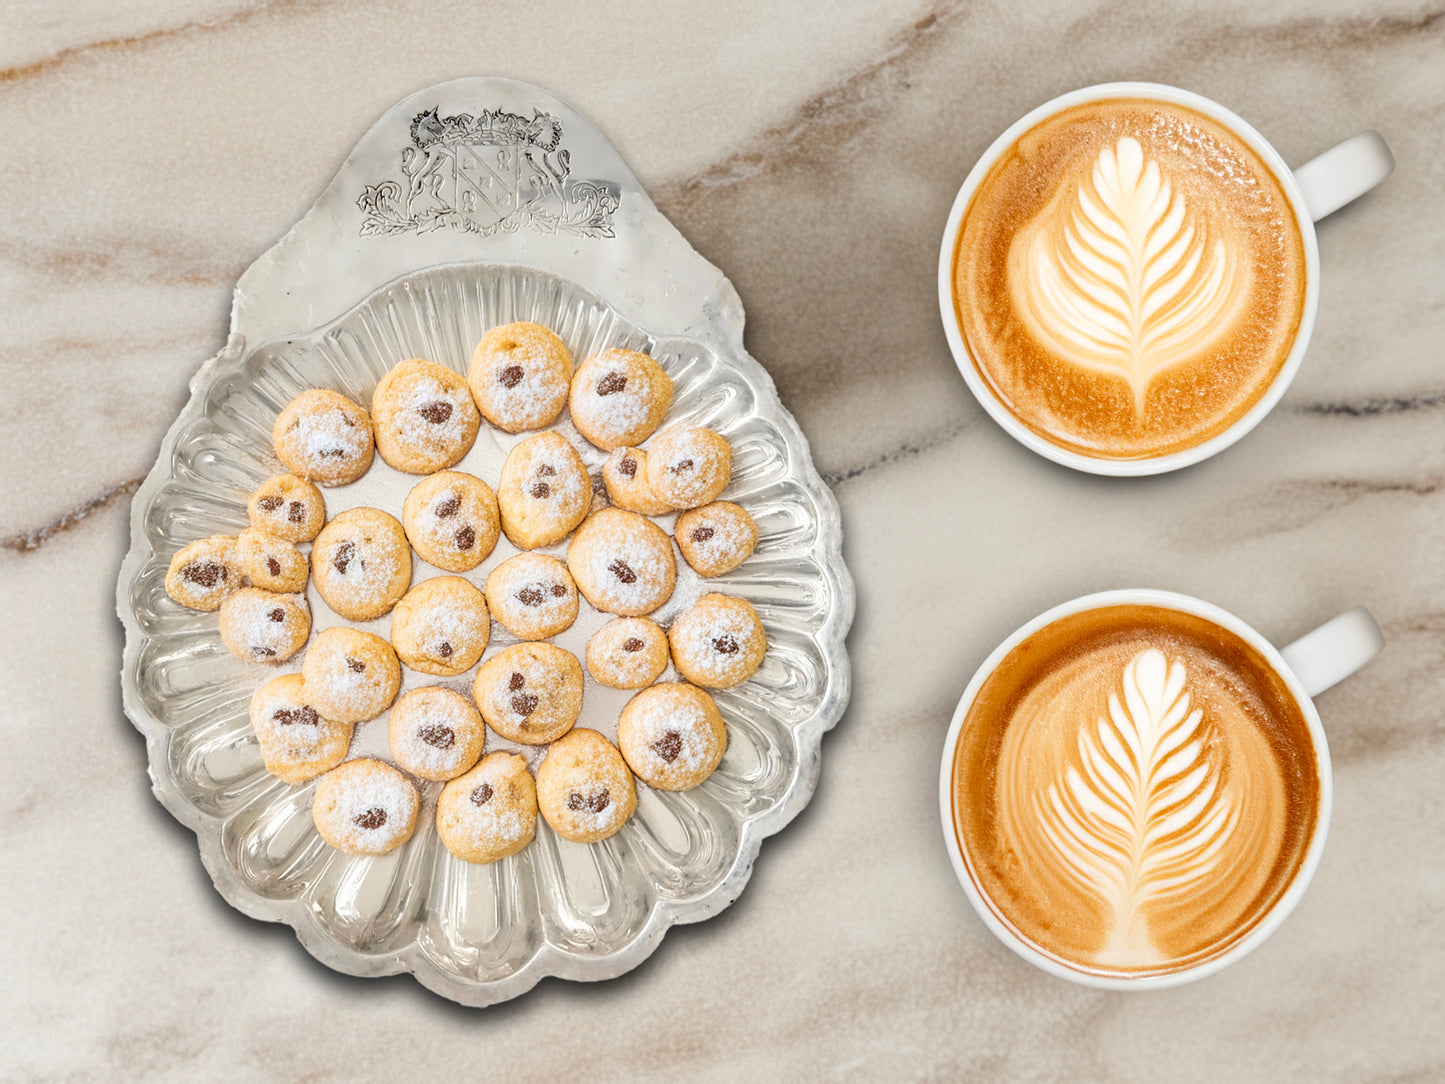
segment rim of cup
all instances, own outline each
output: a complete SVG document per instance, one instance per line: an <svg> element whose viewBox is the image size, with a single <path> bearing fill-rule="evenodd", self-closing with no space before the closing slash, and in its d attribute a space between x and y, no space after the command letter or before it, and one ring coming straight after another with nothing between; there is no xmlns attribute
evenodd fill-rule
<svg viewBox="0 0 1445 1084"><path fill-rule="evenodd" d="M940 776L940 810L943 832L952 867L970 903L991 932L1023 959L1058 977L1096 988L1134 991L1172 987L1200 980L1243 958L1265 941L1287 918L1305 892L1319 864L1331 818L1333 787L1331 761L1326 737L1315 706L1277 648L1259 632L1228 611L1192 596L1156 589L1136 588L1096 592L1059 604L1020 626L991 652L972 676L955 710L944 743ZM953 813L953 768L955 753L964 718L985 681L1020 642L1051 623L1077 613L1117 605L1155 605L1204 618L1236 634L1256 649L1282 678L1306 719L1320 784L1317 823L1308 848L1289 887L1252 929L1225 951L1179 971L1137 976L1100 974L1071 963L1032 944L1010 926L976 883L955 825Z"/></svg>
<svg viewBox="0 0 1445 1084"><path fill-rule="evenodd" d="M939 264L939 303L946 336L957 366L979 404L1010 435L1036 453L1072 469L1100 475L1134 477L1166 473L1192 465L1225 450L1252 430L1276 406L1298 371L1315 323L1319 286L1319 262L1315 228L1292 170L1269 142L1245 120L1210 98L1169 85L1145 82L1112 82L1086 87L1055 97L1028 112L996 138L969 171L952 205L942 239ZM975 191L995 161L1025 133L1050 116L1079 105L1111 98L1146 98L1192 108L1214 119L1249 145L1273 172L1294 213L1305 254L1305 297L1301 317L1289 355L1260 399L1243 415L1222 432L1194 446L1163 455L1133 459L1113 459L1087 455L1053 443L1025 425L1003 404L983 379L963 339L955 309L952 277L953 259L962 222Z"/></svg>

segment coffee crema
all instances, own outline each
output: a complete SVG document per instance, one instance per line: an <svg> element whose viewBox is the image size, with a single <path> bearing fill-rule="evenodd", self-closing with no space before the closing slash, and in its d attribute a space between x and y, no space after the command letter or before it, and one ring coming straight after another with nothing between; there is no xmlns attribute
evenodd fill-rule
<svg viewBox="0 0 1445 1084"><path fill-rule="evenodd" d="M1303 238L1288 198L1272 171L1242 139L1197 110L1152 99L1120 98L1082 104L1049 117L1025 133L992 165L972 196L956 240L952 272L954 311L974 367L1003 406L1031 430L1060 447L1096 458L1132 459L1156 457L1196 446L1226 430L1262 397L1290 355L1303 315L1307 288Z"/></svg>
<svg viewBox="0 0 1445 1084"><path fill-rule="evenodd" d="M1232 948L1264 919L1298 876L1318 826L1321 786L1309 723L1279 674L1251 644L1209 620L1162 607L1123 605L1098 608L1055 621L1018 644L986 679L962 723L952 765L953 822L972 881L993 913L1024 942L1066 966L1097 975L1139 977L1192 968Z"/></svg>

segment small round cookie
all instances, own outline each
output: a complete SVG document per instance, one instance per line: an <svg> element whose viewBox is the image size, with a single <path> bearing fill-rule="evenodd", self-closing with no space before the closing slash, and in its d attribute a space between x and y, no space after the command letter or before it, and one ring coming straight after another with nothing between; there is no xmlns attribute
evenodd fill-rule
<svg viewBox="0 0 1445 1084"><path fill-rule="evenodd" d="M325 389L312 389L302 393L282 410L274 424L273 441L278 458L291 473L325 487L345 485L360 478L371 465L374 452L373 430L370 416L361 406L339 393Z"/></svg>
<svg viewBox="0 0 1445 1084"><path fill-rule="evenodd" d="M668 666L669 651L666 633L653 621L640 617L615 618L600 628L587 642L585 655L586 665L593 678L601 684L618 689L639 689L651 685Z"/></svg>
<svg viewBox="0 0 1445 1084"><path fill-rule="evenodd" d="M722 759L728 743L725 726L712 696L695 686L665 682L642 691L623 708L618 723L618 747L631 770L648 785L660 790L684 790L698 785L711 775Z"/></svg>
<svg viewBox="0 0 1445 1084"><path fill-rule="evenodd" d="M385 615L405 593L411 582L411 551L401 524L389 514L378 509L365 507L347 510L334 517L318 535L311 551L312 573L317 591L332 610L347 620L366 621Z"/></svg>
<svg viewBox="0 0 1445 1084"><path fill-rule="evenodd" d="M675 523L674 536L684 557L692 568L704 577L716 577L739 566L752 554L758 539L758 529L751 515L738 505L731 502L718 501L682 513Z"/></svg>
<svg viewBox="0 0 1445 1084"><path fill-rule="evenodd" d="M348 723L357 723L374 717L390 706L396 697L401 677L399 661L390 644L379 636L347 627L334 627L321 630L301 663L309 701L325 717Z"/></svg>
<svg viewBox="0 0 1445 1084"><path fill-rule="evenodd" d="M639 448L623 447L614 450L603 465L602 476L609 498L613 504L624 509L646 515L665 515L677 510L651 492L646 479L646 453Z"/></svg>
<svg viewBox="0 0 1445 1084"><path fill-rule="evenodd" d="M579 611L578 588L562 561L547 555L526 553L516 555L494 568L488 576L485 591L491 615L511 633L522 640L542 640L558 634L573 625Z"/></svg>
<svg viewBox="0 0 1445 1084"><path fill-rule="evenodd" d="M568 548L567 563L581 593L597 609L623 616L636 616L652 612L671 597L676 581L676 568L671 539L661 528L641 515L618 508L604 508L590 516L577 531Z"/></svg>
<svg viewBox="0 0 1445 1084"><path fill-rule="evenodd" d="M569 840L586 843L604 840L619 831L636 810L637 798L632 774L618 750L595 730L576 729L551 745L538 770L536 781L539 810L546 821L558 834Z"/></svg>
<svg viewBox="0 0 1445 1084"><path fill-rule="evenodd" d="M474 699L486 723L505 738L527 745L541 745L555 740L572 728L580 713L583 694L583 678L580 664L572 653L549 643L523 643L506 648L485 662L478 671L473 686Z"/></svg>
<svg viewBox="0 0 1445 1084"><path fill-rule="evenodd" d="M646 467L648 486L654 494L678 508L688 509L703 506L716 500L726 488L731 478L732 450L726 439L714 431L701 427L673 426L661 433L651 444Z"/></svg>
<svg viewBox="0 0 1445 1084"><path fill-rule="evenodd" d="M220 606L219 629L222 641L233 656L250 662L279 663L291 657L305 644L310 634L311 620L306 597L302 594L280 594L254 587L246 587L228 596Z"/></svg>
<svg viewBox="0 0 1445 1084"><path fill-rule="evenodd" d="M480 414L463 377L448 367L427 360L413 359L398 363L382 377L372 396L372 414L377 451L388 465L407 473L429 474L457 463L472 447L480 425Z"/></svg>
<svg viewBox="0 0 1445 1084"><path fill-rule="evenodd" d="M450 781L442 790L437 803L436 824L438 836L451 854L465 861L480 864L494 862L520 851L534 838L537 814L536 788L524 758L515 753L495 752L481 759L471 771Z"/></svg>
<svg viewBox="0 0 1445 1084"><path fill-rule="evenodd" d="M265 767L272 774L290 784L302 783L340 764L346 758L353 731L352 725L324 718L309 701L300 673L289 673L273 678L255 692L250 702L250 723L257 738Z"/></svg>
<svg viewBox="0 0 1445 1084"><path fill-rule="evenodd" d="M536 323L517 322L490 329L478 343L470 364L467 380L474 398L482 413L493 426L510 433L543 427L555 421L566 403L574 368L573 358L563 341L550 329Z"/></svg>
<svg viewBox="0 0 1445 1084"><path fill-rule="evenodd" d="M497 494L502 529L517 548L528 550L558 542L574 529L588 513L592 495L591 479L579 454L567 440L555 431L548 430L523 439L509 453L502 467Z"/></svg>
<svg viewBox="0 0 1445 1084"><path fill-rule="evenodd" d="M248 514L251 526L294 543L313 540L326 521L324 499L320 489L310 482L293 474L288 473L275 476L262 483L252 494L248 503Z"/></svg>
<svg viewBox="0 0 1445 1084"><path fill-rule="evenodd" d="M448 780L460 775L474 765L482 753L486 731L480 714L464 696L444 687L432 686L409 691L394 703L388 722L388 738L391 755L398 766L421 779Z"/></svg>
<svg viewBox="0 0 1445 1084"><path fill-rule="evenodd" d="M673 662L681 674L692 683L710 688L728 688L745 680L755 672L763 659L767 644L766 634L754 607L744 599L713 593L702 596L694 607L675 619L668 633Z"/></svg>
<svg viewBox="0 0 1445 1084"><path fill-rule="evenodd" d="M313 820L320 835L334 848L353 855L377 856L389 853L407 841L413 833L420 801L416 787L406 775L382 761L368 758L359 758L344 763L321 778L316 785L313 800Z"/></svg>
<svg viewBox="0 0 1445 1084"><path fill-rule="evenodd" d="M216 535L188 544L176 553L170 561L165 581L166 592L172 600L187 608L204 611L216 611L228 595L241 588L244 581L244 572L238 559L236 539L231 536Z"/></svg>
<svg viewBox="0 0 1445 1084"><path fill-rule="evenodd" d="M309 561L294 544L286 539L253 527L242 531L237 539L237 557L244 573L250 580L252 585L272 592L294 592L304 590L309 576Z"/></svg>
<svg viewBox="0 0 1445 1084"><path fill-rule="evenodd" d="M608 451L623 446L639 444L654 432L670 407L673 396L673 382L657 362L648 355L623 349L608 349L586 360L579 368L572 382L569 398L572 421L582 435L597 447Z"/></svg>
<svg viewBox="0 0 1445 1084"><path fill-rule="evenodd" d="M454 576L442 576L423 581L411 589L396 605L392 613L391 643L401 661L413 669L431 675L449 677L468 671L481 657L489 640L490 626L487 602L481 591L467 580Z"/></svg>
<svg viewBox="0 0 1445 1084"><path fill-rule="evenodd" d="M499 537L500 521L496 498L490 486L475 475L457 471L441 471L417 483L407 495L403 508L402 524L410 544L424 561L449 572L468 571L476 567L491 554Z"/></svg>

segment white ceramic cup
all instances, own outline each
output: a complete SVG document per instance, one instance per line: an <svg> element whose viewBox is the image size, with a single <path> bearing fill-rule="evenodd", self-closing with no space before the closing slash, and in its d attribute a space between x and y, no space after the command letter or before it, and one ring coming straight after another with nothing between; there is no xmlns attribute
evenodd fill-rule
<svg viewBox="0 0 1445 1084"><path fill-rule="evenodd" d="M1057 97L1028 113L996 139L970 171L955 200L943 236L939 262L939 303L946 335L958 368L980 404L1010 435L1034 451L1065 466L1092 473L1117 476L1153 475L1186 467L1224 450L1255 427L1282 397L1298 369L1315 323L1318 294L1318 248L1313 224L1378 185L1394 170L1393 157L1378 132L1360 132L1292 171L1273 147L1248 123L1216 102L1191 92L1161 84L1120 82L1091 86ZM1290 354L1259 402L1224 431L1193 447L1160 456L1123 460L1090 456L1052 443L1023 424L996 396L980 374L969 353L955 313L952 276L956 239L975 191L998 158L1043 119L1085 103L1116 98L1144 98L1185 106L1207 115L1242 139L1269 166L1289 199L1300 233L1305 255L1305 305Z"/></svg>
<svg viewBox="0 0 1445 1084"><path fill-rule="evenodd" d="M1190 596L1158 590L1128 589L1086 595L1053 608L1019 628L993 651L975 673L957 707L944 746L940 779L940 809L945 840L955 872L971 903L987 927L1020 956L1051 974L1093 987L1123 990L1159 989L1198 980L1237 961L1262 943L1288 916L1308 886L1318 864L1328 830L1332 801L1332 774L1326 738L1311 698L1349 676L1378 654L1385 643L1377 623L1363 606L1348 610L1279 650L1245 622L1216 606ZM956 747L966 714L987 679L1016 646L1042 628L1062 618L1088 610L1120 605L1140 605L1167 608L1202 617L1233 632L1255 648L1281 676L1308 723L1320 784L1318 815L1314 834L1292 883L1261 921L1230 950L1188 968L1166 974L1135 977L1101 976L1067 964L1024 941L1005 921L978 885L955 826L953 807L953 768Z"/></svg>

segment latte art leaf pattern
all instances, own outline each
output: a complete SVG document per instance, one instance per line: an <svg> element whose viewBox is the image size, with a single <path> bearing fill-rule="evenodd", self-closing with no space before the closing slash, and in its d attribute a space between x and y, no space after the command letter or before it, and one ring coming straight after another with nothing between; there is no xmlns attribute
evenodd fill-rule
<svg viewBox="0 0 1445 1084"><path fill-rule="evenodd" d="M1136 416L1142 417L1149 385L1157 375L1200 355L1223 336L1246 305L1253 276L1252 266L1212 227L1204 208L1191 205L1133 137L1125 136L1099 153L1088 179L1059 194L1015 239L1009 255L1010 290L1026 327L1044 348L1068 363L1125 380L1132 389Z"/></svg>
<svg viewBox="0 0 1445 1084"><path fill-rule="evenodd" d="M1240 809L1222 783L1219 767L1209 758L1210 729L1200 708L1191 709L1185 665L1150 647L1124 666L1121 689L1110 694L1107 715L1080 730L1076 758L1034 803L1040 826L1067 877L1113 912L1112 931L1098 958L1116 965L1144 965L1159 957L1148 931L1148 906L1185 892L1209 876L1240 818Z"/></svg>

